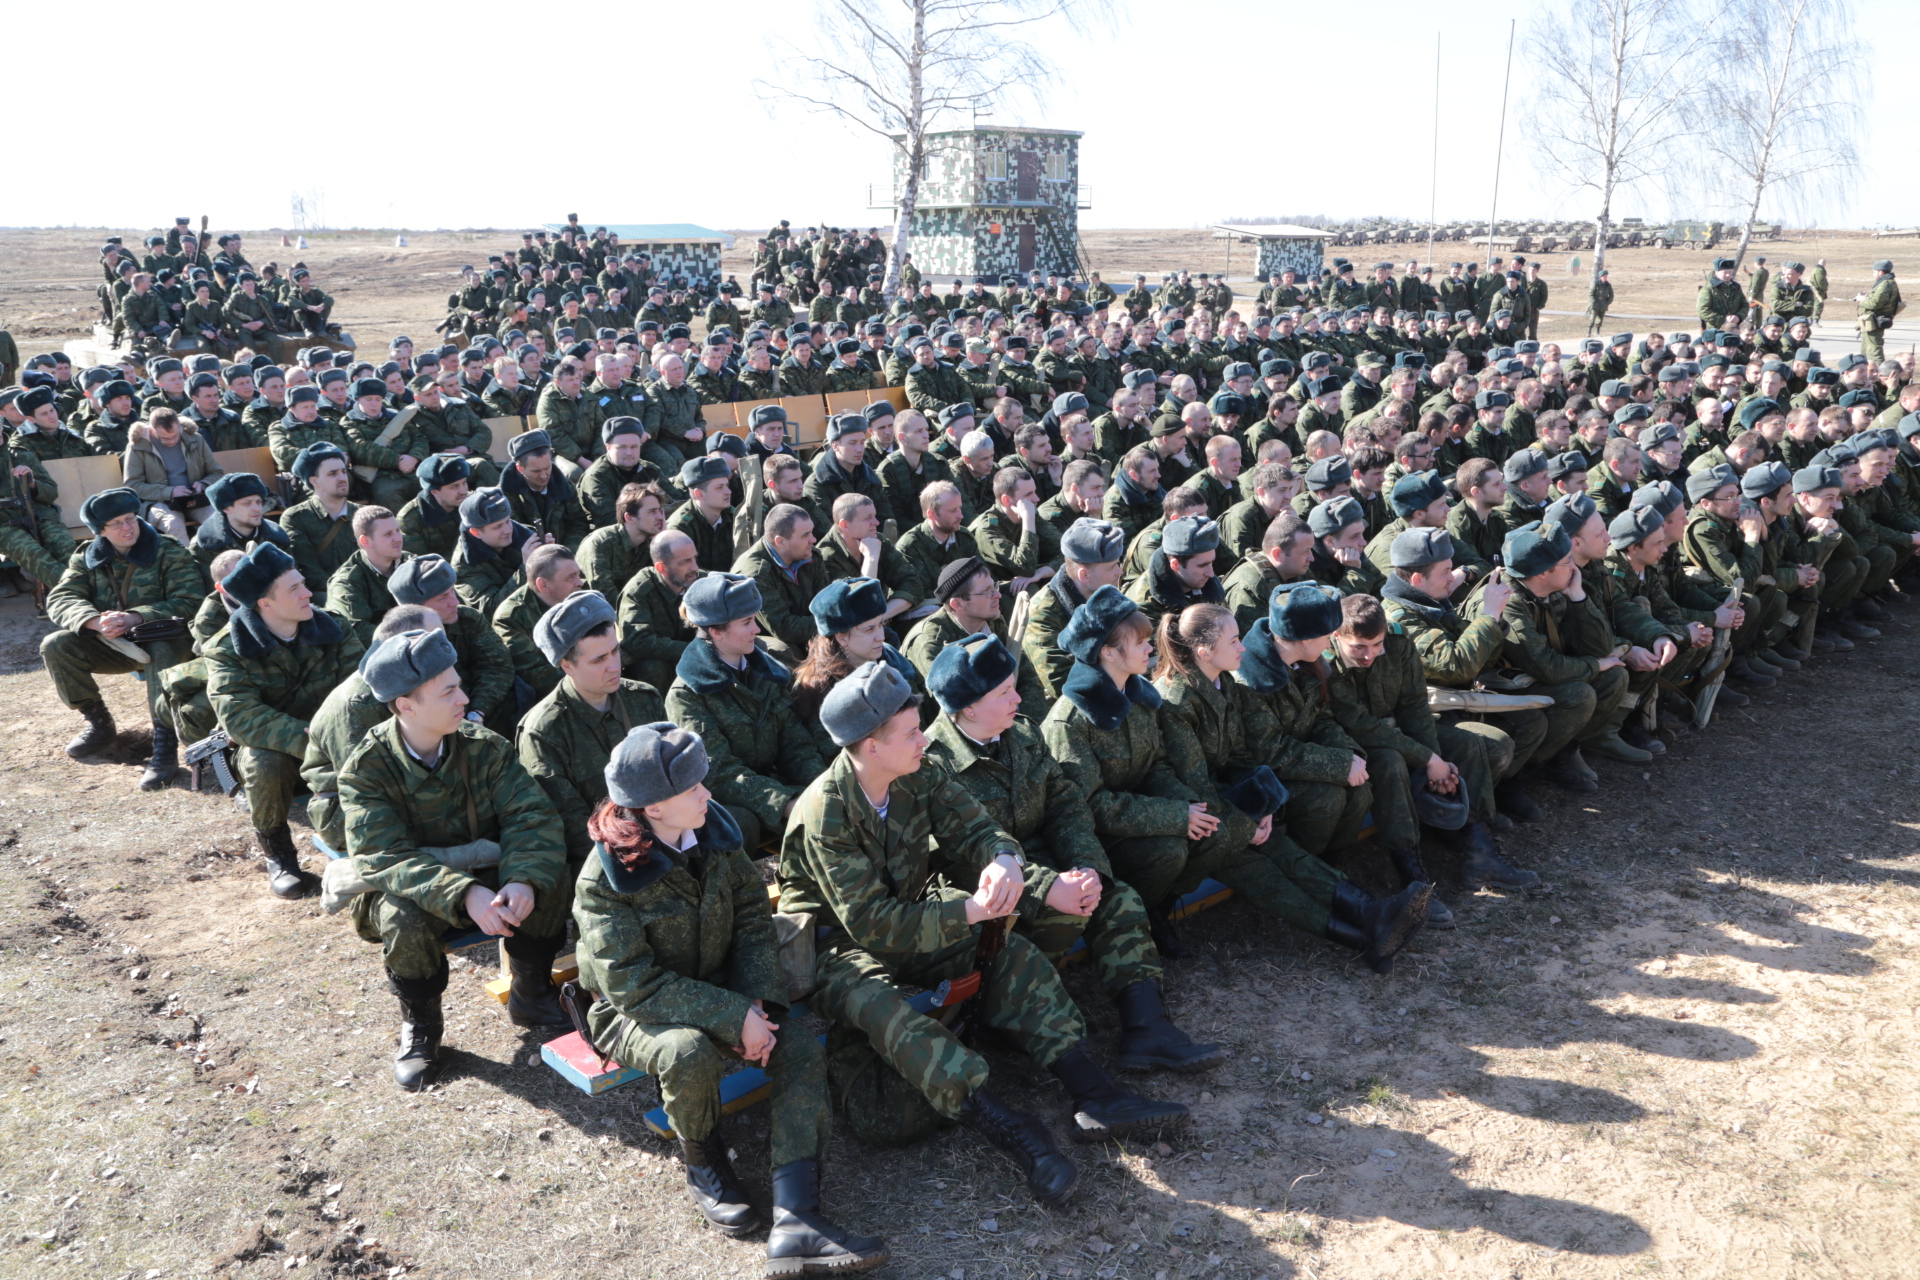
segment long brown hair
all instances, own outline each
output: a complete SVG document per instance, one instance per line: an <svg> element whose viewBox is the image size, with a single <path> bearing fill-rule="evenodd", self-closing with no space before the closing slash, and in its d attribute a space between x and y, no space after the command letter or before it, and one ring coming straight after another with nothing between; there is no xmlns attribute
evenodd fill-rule
<svg viewBox="0 0 1920 1280"><path fill-rule="evenodd" d="M827 693L841 680L852 672L854 665L834 637L815 635L809 639L806 657L792 671L791 702L796 712L808 723L815 721Z"/></svg>
<svg viewBox="0 0 1920 1280"><path fill-rule="evenodd" d="M1162 615L1156 640L1157 653L1168 663L1171 673L1198 676L1201 668L1195 650L1213 645L1233 622L1233 614L1224 605L1198 602L1176 613L1170 612Z"/></svg>

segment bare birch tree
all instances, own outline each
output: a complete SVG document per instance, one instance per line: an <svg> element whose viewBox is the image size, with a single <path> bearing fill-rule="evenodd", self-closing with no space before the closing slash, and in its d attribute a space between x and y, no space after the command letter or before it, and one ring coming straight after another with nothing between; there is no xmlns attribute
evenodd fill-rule
<svg viewBox="0 0 1920 1280"><path fill-rule="evenodd" d="M1574 0L1564 9L1545 12L1534 19L1525 45L1533 83L1527 127L1539 151L1550 157L1572 185L1598 196L1592 278L1596 283L1603 266L1616 197L1677 163L1693 138L1703 49L1720 24L1698 21L1689 0Z"/></svg>
<svg viewBox="0 0 1920 1280"><path fill-rule="evenodd" d="M903 255L911 249L910 229L929 155L929 134L987 108L1006 109L1021 101L1037 103L1053 71L1052 60L1029 40L1037 26L1059 18L1067 27L1083 27L1111 19L1111 0L817 0L814 49L776 44L772 55L787 74L781 83L762 81L756 86L764 98L793 102L834 116L888 140L899 175L895 228L884 289L890 296L898 291Z"/></svg>
<svg viewBox="0 0 1920 1280"><path fill-rule="evenodd" d="M1762 201L1770 196L1805 198L1818 181L1851 176L1860 166L1856 137L1863 120L1861 104L1871 73L1852 32L1852 10L1847 0L1743 0L1723 15L1720 60L1708 101L1716 125L1705 134L1704 145L1717 170L1743 207L1736 263L1743 265Z"/></svg>

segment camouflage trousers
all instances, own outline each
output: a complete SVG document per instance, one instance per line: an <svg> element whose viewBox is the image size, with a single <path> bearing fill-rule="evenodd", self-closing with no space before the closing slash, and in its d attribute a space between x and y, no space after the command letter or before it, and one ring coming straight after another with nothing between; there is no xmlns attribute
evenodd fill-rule
<svg viewBox="0 0 1920 1280"><path fill-rule="evenodd" d="M1572 746L1596 717L1596 682L1575 680L1556 685L1533 684L1526 689L1527 694L1545 695L1553 698L1553 705L1543 710L1546 728L1529 762L1544 762ZM1609 715L1625 690L1625 679L1611 682L1617 686L1604 714ZM1615 676L1616 670L1600 674L1602 680ZM1604 730L1605 718L1599 717Z"/></svg>
<svg viewBox="0 0 1920 1280"><path fill-rule="evenodd" d="M1178 837L1134 837L1110 842L1107 849L1118 873L1140 889L1141 899L1154 906L1168 906L1210 878L1221 882L1262 910L1316 936L1324 932L1332 893L1341 876L1287 837L1278 814L1270 838L1261 846L1249 843L1255 824L1237 811L1228 814L1213 837L1197 842Z"/></svg>
<svg viewBox="0 0 1920 1280"><path fill-rule="evenodd" d="M1774 587L1762 587L1756 592L1743 593L1741 603L1746 612L1745 622L1733 634L1732 650L1735 655L1751 654L1768 647L1777 634L1787 610L1785 595ZM1873 550L1884 553L1885 573L1878 572L1882 560L1873 557L1875 571L1864 585L1864 590L1870 593L1887 585L1895 568L1895 555L1891 548L1881 546Z"/></svg>
<svg viewBox="0 0 1920 1280"><path fill-rule="evenodd" d="M1319 856L1347 847L1357 841L1373 802L1373 788L1368 782L1354 788L1338 783L1283 779L1291 796L1276 821L1284 824L1288 836L1308 852Z"/></svg>
<svg viewBox="0 0 1920 1280"><path fill-rule="evenodd" d="M44 636L40 648L43 661L62 703L71 708L101 697L96 675L141 673L150 714L156 723L163 723L166 715L161 673L191 658L191 651L184 642L166 641L142 645L152 660L144 666L104 641L97 632L59 630Z"/></svg>
<svg viewBox="0 0 1920 1280"><path fill-rule="evenodd" d="M208 736L218 725L207 692L207 673L204 659L196 657L170 668L161 678L160 683L175 725L183 743L190 744Z"/></svg>
<svg viewBox="0 0 1920 1280"><path fill-rule="evenodd" d="M1369 783L1373 791L1373 816L1384 847L1404 851L1419 847L1421 827L1415 814L1413 789L1415 769L1395 750L1374 751L1368 758ZM1495 813L1492 791L1497 773L1489 758L1490 750L1503 754L1509 763L1512 757L1512 740L1497 730L1487 736L1440 722L1437 726L1441 758L1456 766L1469 803L1469 821L1486 821ZM1424 779L1424 767L1419 767L1419 776Z"/></svg>
<svg viewBox="0 0 1920 1280"><path fill-rule="evenodd" d="M721 1119L720 1083L742 1060L737 1049L692 1026L639 1024L623 1016L596 1040L600 1050L623 1065L655 1076L663 1105L675 1133L689 1142L709 1139ZM770 1081L770 1165L776 1168L799 1160L824 1158L832 1129L826 1050L799 1018L790 1015L774 1019L780 1024L775 1046L764 1069Z"/></svg>
<svg viewBox="0 0 1920 1280"><path fill-rule="evenodd" d="M956 1118L964 1101L988 1079L988 1063L940 1022L909 1007L905 987L931 988L974 971L979 928L963 941L931 955L882 958L847 945L823 954L815 970L820 984L813 998L815 1011L862 1035L883 1061L946 1119ZM1085 1024L1052 965L1038 947L1016 931L982 977L988 988L975 1014L981 1023L1006 1033L1041 1067L1050 1066L1085 1038Z"/></svg>
<svg viewBox="0 0 1920 1280"><path fill-rule="evenodd" d="M419 483L413 476L383 468L378 471L370 483L371 500L373 505L382 506L396 512L408 502L420 495Z"/></svg>
<svg viewBox="0 0 1920 1280"><path fill-rule="evenodd" d="M299 758L268 749L240 746L233 753L248 805L254 830L263 832L272 830L287 821L292 802L302 786ZM423 974L408 974L402 976L419 977Z"/></svg>
<svg viewBox="0 0 1920 1280"><path fill-rule="evenodd" d="M1518 772L1534 755L1547 730L1547 718L1536 710L1493 715L1481 721L1455 716L1437 717L1443 757L1460 767L1469 787L1470 819L1476 821L1490 820L1498 809L1493 799L1494 785ZM1453 735L1462 735L1476 739L1477 748L1486 765L1486 777L1478 792L1461 758L1471 749L1454 745L1461 740Z"/></svg>
<svg viewBox="0 0 1920 1280"><path fill-rule="evenodd" d="M1885 360L1884 331L1876 325L1870 327L1864 326L1859 330L1863 354L1871 366L1876 367Z"/></svg>
<svg viewBox="0 0 1920 1280"><path fill-rule="evenodd" d="M476 927L463 909L457 909L457 918L449 921L411 899L388 893L367 893L354 901L354 921L361 938L382 944L387 971L401 979L425 979L439 973L445 962L442 938L449 932L467 931ZM550 962L564 944L572 900L572 880L569 876L558 891L536 892L535 910L503 942L509 956L533 962ZM486 868L473 873L476 882L499 889L497 868Z"/></svg>
<svg viewBox="0 0 1920 1280"><path fill-rule="evenodd" d="M42 519L38 540L24 525L12 524L0 526L0 552L50 590L60 579L77 545L67 530L56 522Z"/></svg>
<svg viewBox="0 0 1920 1280"><path fill-rule="evenodd" d="M1860 594L1872 569L1870 560L1864 556L1841 558L1833 555L1822 567L1822 580L1817 586L1817 603L1796 607L1795 612L1815 615L1822 610L1837 610L1849 606Z"/></svg>
<svg viewBox="0 0 1920 1280"><path fill-rule="evenodd" d="M1031 941L1049 961L1057 965L1080 939L1084 938L1105 990L1112 996L1135 982L1160 979L1163 970L1149 933L1145 904L1133 886L1110 878L1103 878L1101 902L1089 917L1052 912L1042 904L1030 915L1023 910L1016 927L1018 933Z"/></svg>

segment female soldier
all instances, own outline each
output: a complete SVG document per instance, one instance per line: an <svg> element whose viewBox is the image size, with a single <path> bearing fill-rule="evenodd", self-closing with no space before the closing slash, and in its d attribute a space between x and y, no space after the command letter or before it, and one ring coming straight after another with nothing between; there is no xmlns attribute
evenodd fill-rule
<svg viewBox="0 0 1920 1280"><path fill-rule="evenodd" d="M765 885L743 850L740 830L703 784L709 762L701 736L666 721L632 729L615 749L604 771L608 794L588 821L594 849L577 882L575 904L581 984L599 995L586 1016L594 1044L623 1065L655 1075L685 1163L690 1194L708 1220L734 1239L746 1236L761 1224L730 1166L724 1137L718 1137L720 1081L734 1059L759 1064L773 1080L770 1146L774 1216L768 1239L767 1276L796 1276L808 1271L858 1272L882 1265L891 1257L882 1238L851 1236L819 1211L819 1171L831 1124L824 1052L817 1039L789 1018Z"/></svg>
<svg viewBox="0 0 1920 1280"><path fill-rule="evenodd" d="M808 604L819 633L809 639L806 657L793 671L792 705L801 722L819 745L822 757L829 760L838 750L820 722L819 709L828 692L855 668L868 661L883 660L905 678L917 692L921 683L919 673L893 645L886 643L884 625L887 600L884 585L871 578L842 578L831 583Z"/></svg>

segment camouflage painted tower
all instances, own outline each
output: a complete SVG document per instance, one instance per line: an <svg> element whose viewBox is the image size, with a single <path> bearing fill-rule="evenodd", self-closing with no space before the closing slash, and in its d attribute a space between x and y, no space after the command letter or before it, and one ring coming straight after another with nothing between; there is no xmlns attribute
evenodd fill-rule
<svg viewBox="0 0 1920 1280"><path fill-rule="evenodd" d="M1039 128L978 126L927 134L927 155L910 226L912 260L924 276L986 277L997 284L1002 277L1033 270L1082 277L1076 213L1085 206L1078 179L1079 132ZM905 187L905 153L895 148L894 192Z"/></svg>

